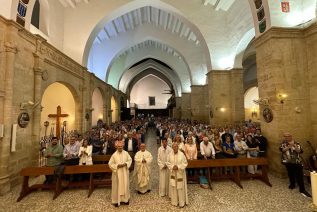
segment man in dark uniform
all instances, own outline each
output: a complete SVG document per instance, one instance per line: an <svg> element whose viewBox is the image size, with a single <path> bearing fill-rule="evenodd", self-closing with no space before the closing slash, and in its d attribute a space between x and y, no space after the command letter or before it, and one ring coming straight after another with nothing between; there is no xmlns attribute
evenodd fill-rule
<svg viewBox="0 0 317 212"><path fill-rule="evenodd" d="M306 197L311 197L311 196L305 189L303 175L303 170L302 159L301 155L303 151L300 144L299 143L294 141L291 134L289 133L284 133L284 139L281 144L280 146L280 150L282 153L282 162L286 167L288 174L288 175L290 182L289 189L294 189L295 187L296 180L299 187L299 190L302 195Z"/></svg>

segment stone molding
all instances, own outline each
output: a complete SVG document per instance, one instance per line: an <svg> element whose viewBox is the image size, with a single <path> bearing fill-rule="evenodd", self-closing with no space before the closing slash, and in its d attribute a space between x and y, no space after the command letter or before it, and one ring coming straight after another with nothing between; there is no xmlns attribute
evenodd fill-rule
<svg viewBox="0 0 317 212"><path fill-rule="evenodd" d="M277 39L285 39L283 38L290 39L300 39L304 38L303 29L301 28L286 28L276 27L272 27L260 36L254 40L255 49L256 48L260 46L266 42L274 38Z"/></svg>
<svg viewBox="0 0 317 212"><path fill-rule="evenodd" d="M82 76L82 72L84 69L83 67L78 64L62 53L55 49L47 46L47 43L42 43L40 46L39 53L43 55L45 59L51 60L55 62L60 66L62 66L67 69L72 70L73 73L74 71L77 75Z"/></svg>
<svg viewBox="0 0 317 212"><path fill-rule="evenodd" d="M8 52L16 54L18 52L17 47L17 45L15 43L11 42L4 42L3 47L4 48L2 48L4 52Z"/></svg>

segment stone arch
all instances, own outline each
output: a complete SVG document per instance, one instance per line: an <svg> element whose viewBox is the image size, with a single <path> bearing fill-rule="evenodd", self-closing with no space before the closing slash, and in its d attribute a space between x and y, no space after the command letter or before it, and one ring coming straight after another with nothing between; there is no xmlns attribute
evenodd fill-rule
<svg viewBox="0 0 317 212"><path fill-rule="evenodd" d="M91 118L92 124L93 126L96 125L98 120L103 120L103 122L105 118L104 113L105 101L103 92L101 88L97 87L93 90L91 97L91 111L92 109Z"/></svg>
<svg viewBox="0 0 317 212"><path fill-rule="evenodd" d="M155 7L169 12L171 13L188 25L195 33L200 41L205 55L207 56L206 58L207 70L212 70L211 64L211 60L210 56L209 49L202 34L197 26L196 26L187 19L186 19L184 15L180 13L177 9L170 5L161 1L157 0L145 1L147 0L137 0L128 3L120 7L114 11L108 14L101 20L97 24L92 31L87 40L84 50L83 56L83 60L82 64L87 67L88 56L94 40L97 35L102 28L106 24L110 21L126 13L142 7L149 6Z"/></svg>
<svg viewBox="0 0 317 212"><path fill-rule="evenodd" d="M41 101L42 110L41 115L41 136L45 135L45 128L42 126L45 121L49 121L51 127L56 129L56 124L54 118L48 118L48 114L55 114L56 112L57 106L61 106L61 111L63 114L67 114L70 116L60 119L63 121L67 121L66 127L67 131L72 130L78 130L79 128L77 119L81 119L80 113L78 115L79 100L77 95L75 91L69 84L61 82L54 82L46 86L43 90ZM51 131L46 131L48 134ZM57 96L56 94L60 94ZM60 125L61 127L61 122Z"/></svg>
<svg viewBox="0 0 317 212"><path fill-rule="evenodd" d="M170 98L171 94L165 94L167 90L171 89L166 81L156 75L152 74L148 74L135 80L130 92L130 98L131 102L137 104L138 108L141 109L164 109L167 107L168 99Z"/></svg>
<svg viewBox="0 0 317 212"><path fill-rule="evenodd" d="M135 54L123 56L123 57L117 60L113 59L107 71L107 75L106 80L107 83L111 84L119 89L122 89L108 80L110 75L112 79L114 75L119 75L118 72L122 73L121 76L125 74L125 72L129 70L131 66L138 62L148 58L152 58L163 62L169 66L175 74L175 80L181 80L182 89L179 90L184 90L184 92L190 92L190 87L192 83L192 74L188 64L183 56L181 59L170 56L165 53L162 54L162 50L152 50L140 49L135 51ZM124 65L120 66L118 71L116 67L118 60L124 60ZM115 69L115 72L112 72L112 69ZM183 55L178 52L180 56ZM122 80L120 79L119 83ZM118 57L118 55L115 56Z"/></svg>
<svg viewBox="0 0 317 212"><path fill-rule="evenodd" d="M234 67L237 68L242 68L242 65L244 54L248 46L253 39L254 39L255 35L255 30L256 29L252 28L246 32L243 36L239 42L239 43L237 46L235 53Z"/></svg>
<svg viewBox="0 0 317 212"><path fill-rule="evenodd" d="M173 84L172 83L169 79L168 77L161 73L157 71L158 72L154 72L151 70L147 69L135 76L129 83L127 87L127 91L126 91L128 96L130 96L131 91L134 85L135 84L140 80L148 75L153 75L165 82L169 87L171 89L173 88Z"/></svg>
<svg viewBox="0 0 317 212"><path fill-rule="evenodd" d="M119 121L119 108L120 110L118 103L117 98L115 98L114 94L111 98L111 122L114 122L112 123Z"/></svg>
<svg viewBox="0 0 317 212"><path fill-rule="evenodd" d="M150 68L155 70L170 79L174 79L171 81L175 90L175 95L180 97L183 90L180 78L179 77L176 73L169 69L159 64L155 61L153 60L149 60L144 63L134 67L124 72L122 76L120 78L119 85L119 89L125 93L127 92L127 89L130 82L133 78L145 70Z"/></svg>

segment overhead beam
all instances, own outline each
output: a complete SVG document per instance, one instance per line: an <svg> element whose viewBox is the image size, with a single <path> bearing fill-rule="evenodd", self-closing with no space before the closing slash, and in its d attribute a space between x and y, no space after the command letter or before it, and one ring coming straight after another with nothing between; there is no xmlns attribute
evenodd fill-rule
<svg viewBox="0 0 317 212"><path fill-rule="evenodd" d="M116 33L117 36L119 33L118 29L114 20L110 22L112 23L115 33Z"/></svg>

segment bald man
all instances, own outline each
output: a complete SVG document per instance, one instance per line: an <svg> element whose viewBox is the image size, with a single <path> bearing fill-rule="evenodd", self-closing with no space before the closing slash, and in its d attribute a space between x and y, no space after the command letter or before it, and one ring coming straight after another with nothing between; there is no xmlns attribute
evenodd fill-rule
<svg viewBox="0 0 317 212"><path fill-rule="evenodd" d="M135 163L134 174L136 182L136 190L137 190L139 194L144 194L151 191L150 181L151 165L153 158L150 152L146 150L146 146L143 142L140 146L140 151L137 152L134 159L135 159Z"/></svg>
<svg viewBox="0 0 317 212"><path fill-rule="evenodd" d="M129 204L130 195L129 182L129 169L131 165L132 161L131 157L130 156L127 152L123 150L124 143L123 141L119 141L117 142L116 143L116 151L111 157L109 163L109 167L111 168L112 172L112 204L116 207L120 206L120 203L127 204Z"/></svg>

